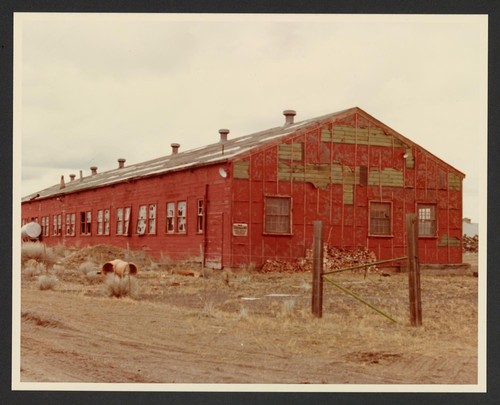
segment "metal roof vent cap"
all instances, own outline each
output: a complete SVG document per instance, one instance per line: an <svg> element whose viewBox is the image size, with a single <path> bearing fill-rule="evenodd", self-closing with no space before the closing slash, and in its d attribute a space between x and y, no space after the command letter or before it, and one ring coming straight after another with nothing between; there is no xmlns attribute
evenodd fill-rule
<svg viewBox="0 0 500 405"><path fill-rule="evenodd" d="M124 168L124 166L126 161L127 160L123 158L119 158L118 161L118 166L119 164L118 168Z"/></svg>
<svg viewBox="0 0 500 405"><path fill-rule="evenodd" d="M285 124L283 125L288 126L294 124L294 116L296 115L296 111L294 110L285 110L284 109L283 114L285 117Z"/></svg>
<svg viewBox="0 0 500 405"><path fill-rule="evenodd" d="M73 182L75 180L76 176L75 174L71 174L69 175L70 179L70 182Z"/></svg>
<svg viewBox="0 0 500 405"><path fill-rule="evenodd" d="M96 175L97 173L97 171L98 167L96 166L92 166L91 168L90 166L91 173L92 175Z"/></svg>
<svg viewBox="0 0 500 405"><path fill-rule="evenodd" d="M173 154L177 154L180 147L180 144L178 143L171 143L172 153Z"/></svg>
<svg viewBox="0 0 500 405"><path fill-rule="evenodd" d="M227 137L230 131L228 130L230 129L219 129L220 139L219 143L220 142L225 142L227 141Z"/></svg>

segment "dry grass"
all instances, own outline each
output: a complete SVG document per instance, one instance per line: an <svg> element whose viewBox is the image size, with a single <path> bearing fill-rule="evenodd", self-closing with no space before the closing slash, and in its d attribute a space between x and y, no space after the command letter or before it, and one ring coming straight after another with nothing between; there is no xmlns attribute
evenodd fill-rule
<svg viewBox="0 0 500 405"><path fill-rule="evenodd" d="M30 260L35 260L39 262L43 262L49 265L51 265L55 263L57 259L57 256L52 248L48 248L45 244L38 242L23 242L21 246L21 263L24 263Z"/></svg>
<svg viewBox="0 0 500 405"><path fill-rule="evenodd" d="M59 280L53 275L42 275L40 276L39 276L37 281L38 287L41 290L52 290L58 284Z"/></svg>
<svg viewBox="0 0 500 405"><path fill-rule="evenodd" d="M107 274L105 282L106 290L109 296L118 298L128 296L133 298L138 296L138 287L137 278L129 276L125 277L120 277L113 274Z"/></svg>
<svg viewBox="0 0 500 405"><path fill-rule="evenodd" d="M135 332L147 353L148 341L158 334L158 341L182 342L182 354L193 352L204 379L216 362L223 362L224 367L236 367L240 362L245 373L249 372L259 357L283 359L291 366L297 363L296 374L310 366L313 360L321 363L325 358L324 369L316 369L321 377L334 382L328 372L361 365L382 365L397 361L399 369L379 368L363 375L371 376L383 369L389 381L447 382L446 372L452 374L467 362L469 369L477 352L478 301L477 296L477 279L470 274L449 275L423 272L421 276L423 325L417 328L410 325L408 303L408 273L392 273L385 278L378 274L342 273L332 277L335 281L393 317L397 322L393 322L328 283L324 283L323 316L320 320L311 315L311 273L260 273L247 269L236 271L207 270L203 278L170 273L163 264L150 263L147 272L141 271L134 277L100 276L95 273L95 263L86 259L92 256L88 250L85 256L80 253L72 268L66 261L61 268L53 266L53 272L65 274L51 300L60 300L60 306L51 305L40 317L66 311L75 298L101 305L101 299L110 310L122 311L126 305L129 319L141 319L140 325L136 322L122 323L119 329L129 336ZM23 289L37 291L32 276L47 273L44 263L33 261L30 270L25 266ZM87 319L80 319L85 326L104 328L120 320L114 318L102 319L92 313ZM175 319L176 327L172 328L171 320L152 315L151 311L169 315ZM416 381L408 367L413 365L419 377ZM267 371L272 378L281 365ZM143 368L154 367L154 359ZM204 366L204 359L197 351L208 357ZM121 297L120 302L107 297ZM474 381L472 377L457 381ZM90 312L97 305L89 305ZM149 356L156 359L156 351ZM288 381L295 381L293 373ZM254 381L261 377L260 370Z"/></svg>
<svg viewBox="0 0 500 405"><path fill-rule="evenodd" d="M31 259L27 261L25 265L22 269L22 273L25 277L30 278L32 278L47 272L47 268L45 264L43 262L39 262L33 259Z"/></svg>

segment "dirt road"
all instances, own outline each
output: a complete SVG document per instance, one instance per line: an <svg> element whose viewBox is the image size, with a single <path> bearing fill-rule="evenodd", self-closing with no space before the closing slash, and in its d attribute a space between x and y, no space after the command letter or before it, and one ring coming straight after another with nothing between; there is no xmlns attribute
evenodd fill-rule
<svg viewBox="0 0 500 405"><path fill-rule="evenodd" d="M53 291L39 291L34 282L23 282L21 322L21 382L179 383L298 384L477 384L477 278L469 276L422 276L424 326L416 329L408 324L406 274L394 274L389 277L374 276L365 281L362 275L346 275L340 280L361 292L396 317L398 323L391 322L350 298L339 294L325 296L325 314L321 320L310 316L310 291L307 287L310 274L234 276L230 284L214 277L208 280L144 272L139 280L142 292L140 298L110 298L98 293L100 286L61 282Z"/></svg>

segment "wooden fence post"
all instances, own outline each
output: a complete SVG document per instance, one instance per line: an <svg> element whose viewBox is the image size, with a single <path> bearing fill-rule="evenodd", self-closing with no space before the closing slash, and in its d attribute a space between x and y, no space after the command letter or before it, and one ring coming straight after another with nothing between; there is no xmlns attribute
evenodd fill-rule
<svg viewBox="0 0 500 405"><path fill-rule="evenodd" d="M312 314L320 319L322 316L323 290L323 279L322 275L323 271L323 249L322 226L322 221L314 221L313 246L313 262L312 303Z"/></svg>
<svg viewBox="0 0 500 405"><path fill-rule="evenodd" d="M409 294L410 314L410 318L412 326L422 326L421 292L420 285L420 274L418 246L418 226L417 219L415 214L406 214L406 225L408 244L408 261L409 283Z"/></svg>

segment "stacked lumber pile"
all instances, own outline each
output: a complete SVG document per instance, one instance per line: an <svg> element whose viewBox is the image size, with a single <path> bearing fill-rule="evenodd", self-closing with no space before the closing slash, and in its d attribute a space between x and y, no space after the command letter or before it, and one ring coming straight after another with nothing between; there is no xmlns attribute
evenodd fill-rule
<svg viewBox="0 0 500 405"><path fill-rule="evenodd" d="M323 254L323 272L329 272L335 270L373 262L377 260L376 255L366 248L341 248L329 247L324 243ZM293 262L289 262L280 260L268 260L260 270L265 273L272 272L305 272L312 271L313 261L313 254L312 249L308 249L304 257ZM366 267L352 270L352 272L377 272L378 268L375 266Z"/></svg>
<svg viewBox="0 0 500 405"><path fill-rule="evenodd" d="M476 235L472 237L465 235L463 237L463 251L466 252L477 253L478 251L478 235Z"/></svg>

